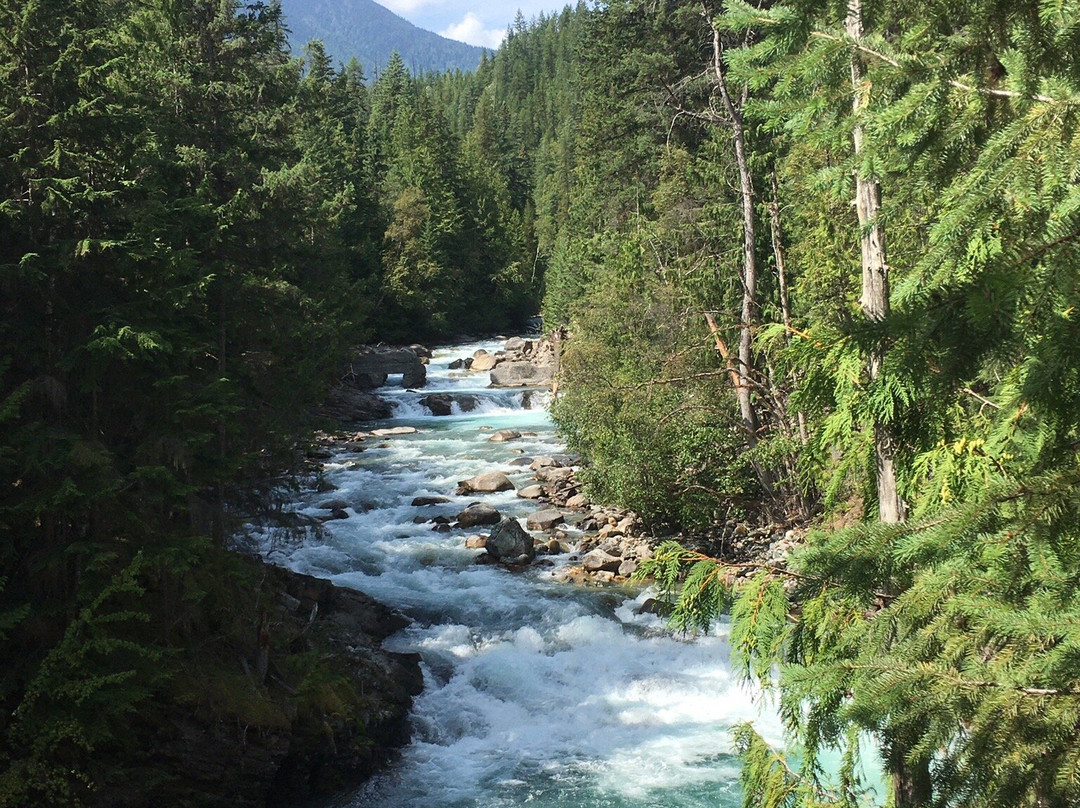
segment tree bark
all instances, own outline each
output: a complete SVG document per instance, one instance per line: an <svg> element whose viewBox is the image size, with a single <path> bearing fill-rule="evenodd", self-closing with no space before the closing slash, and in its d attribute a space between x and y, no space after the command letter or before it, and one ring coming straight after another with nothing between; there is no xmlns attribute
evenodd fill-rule
<svg viewBox="0 0 1080 808"><path fill-rule="evenodd" d="M855 165L856 204L861 240L862 285L860 304L866 319L876 323L885 321L890 314L889 279L884 226L880 223L881 187L875 178L864 176L860 167ZM921 808L932 803L933 791L928 760L907 761L905 744L894 742L886 755L893 786L893 803L896 808ZM884 523L900 523L906 519L906 507L900 496L897 482L894 441L887 425L879 421L874 424L879 520ZM865 82L860 54L855 52L850 62L854 119L852 134L856 164L864 148L864 134L858 117L866 105L869 88ZM844 30L853 41L860 42L864 33L861 0L849 0ZM868 374L872 383L880 377L886 345L880 340L872 349L867 359Z"/></svg>
<svg viewBox="0 0 1080 808"><path fill-rule="evenodd" d="M884 227L879 220L881 201L880 187L876 179L864 176L858 165L855 170L856 192L856 206L860 231L862 266L862 289L860 304L864 314L871 322L882 322L889 316L889 280ZM900 496L897 481L894 441L887 427L879 422L874 425L878 504L880 521L888 523L902 522L906 517L906 508ZM857 160L864 148L864 133L857 117L866 106L868 89L865 85L860 57L856 53L851 60L851 77L855 120L852 132L854 151ZM848 35L857 42L863 37L862 0L849 0L845 28ZM885 346L880 343L872 349L868 358L868 374L872 382L879 378L884 358Z"/></svg>
<svg viewBox="0 0 1080 808"><path fill-rule="evenodd" d="M786 268L786 255L783 244L783 231L780 213L778 180L775 169L771 173L771 187L772 195L768 204L771 226L771 238L777 273L782 317L789 339L793 329L793 319L791 315L790 300ZM804 447L810 443L805 413L800 410L797 414L797 425L800 442Z"/></svg>
<svg viewBox="0 0 1080 808"><path fill-rule="evenodd" d="M713 22L707 8L703 4L702 12L709 24L713 38L713 54L712 71L724 105L728 125L731 130L739 179L743 222L743 263L742 280L743 294L737 364L739 380L735 391L749 447L753 448L758 442L759 422L751 394L752 385L750 379L754 364L753 349L753 332L760 322L760 308L757 301L756 222L754 207L754 188L748 160L745 133L740 105L736 105L729 91L723 59L723 49L720 32ZM755 468L765 494L771 498L774 494L773 476L769 471L755 464Z"/></svg>

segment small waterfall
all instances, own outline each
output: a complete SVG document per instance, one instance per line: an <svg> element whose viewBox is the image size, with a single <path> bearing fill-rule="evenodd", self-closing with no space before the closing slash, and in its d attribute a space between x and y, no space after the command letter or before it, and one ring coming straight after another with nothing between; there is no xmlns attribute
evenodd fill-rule
<svg viewBox="0 0 1080 808"><path fill-rule="evenodd" d="M296 503L296 510L318 516L320 502L330 497L347 502L349 518L327 523L325 535L300 547L265 549L274 562L360 589L410 615L414 625L387 641L392 650L417 651L422 656L426 687L414 708L414 740L393 768L333 804L338 808L460 808L531 805L540 808L712 808L739 805L737 762L730 753L730 726L750 719L774 743L782 739L777 718L731 673L725 626L693 640L671 637L656 616L636 613L646 594L635 589L576 587L556 582L553 572L572 561L568 555L546 557L523 573L473 563L478 552L464 547L465 530L435 531L431 518L451 519L470 502L480 499L521 520L536 506L510 492L487 495L455 496L456 482L486 471L503 470L519 489L531 481L532 472L512 460L563 451L546 413L546 392L488 389L486 375L451 371L448 365L480 348L495 351L501 343L478 343L437 350L429 366L428 384L423 390L380 389L395 405L396 418L377 426L415 425L419 432L366 443L363 451L340 453L325 465L325 477L337 487L333 493L306 496ZM455 397L451 415L435 416L420 400L435 393ZM521 431L522 438L501 444L488 441L493 429ZM420 507L410 504L417 496L444 497L449 501Z"/></svg>

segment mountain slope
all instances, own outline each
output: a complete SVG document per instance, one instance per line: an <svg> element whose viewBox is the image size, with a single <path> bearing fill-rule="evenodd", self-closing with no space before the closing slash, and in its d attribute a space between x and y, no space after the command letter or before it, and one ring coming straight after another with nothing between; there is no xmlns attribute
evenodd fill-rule
<svg viewBox="0 0 1080 808"><path fill-rule="evenodd" d="M291 33L289 39L293 50L298 53L310 39L322 39L329 55L337 61L346 62L353 56L360 62L369 78L374 77L387 62L394 50L398 51L407 67L414 73L459 69L470 71L477 67L484 49L448 39L417 27L372 0L282 0L281 4Z"/></svg>

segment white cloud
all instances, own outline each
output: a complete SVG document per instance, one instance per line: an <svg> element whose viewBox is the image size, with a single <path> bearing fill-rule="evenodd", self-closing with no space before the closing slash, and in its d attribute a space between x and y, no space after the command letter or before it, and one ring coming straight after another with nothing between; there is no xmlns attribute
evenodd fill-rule
<svg viewBox="0 0 1080 808"><path fill-rule="evenodd" d="M440 4L443 0L380 0L380 4L394 12L400 15L404 15L411 14L425 7Z"/></svg>
<svg viewBox="0 0 1080 808"><path fill-rule="evenodd" d="M472 12L468 12L461 21L450 25L445 29L438 32L441 36L479 46L496 49L500 46L505 35L505 29L489 29L484 27L484 22Z"/></svg>

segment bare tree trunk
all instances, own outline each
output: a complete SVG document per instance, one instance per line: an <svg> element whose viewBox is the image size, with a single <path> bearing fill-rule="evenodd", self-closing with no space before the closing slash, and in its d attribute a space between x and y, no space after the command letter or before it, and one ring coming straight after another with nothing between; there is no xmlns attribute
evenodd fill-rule
<svg viewBox="0 0 1080 808"><path fill-rule="evenodd" d="M748 161L744 127L741 111L742 104L736 105L731 96L727 83L720 32L714 24L706 6L702 4L702 12L709 24L713 37L713 56L712 71L726 111L728 125L731 130L740 185L743 220L743 269L742 276L743 296L737 369L739 381L735 391L749 447L753 448L758 442L759 422L751 394L751 375L754 367L753 346L754 329L760 324L760 308L757 301L756 226L753 183ZM774 494L772 473L754 464L765 493L771 498Z"/></svg>
<svg viewBox="0 0 1080 808"><path fill-rule="evenodd" d="M783 233L780 213L778 180L774 169L771 173L771 187L772 195L768 205L771 223L771 240L776 264L782 317L789 339L793 329L786 269L786 255L783 244ZM797 414L798 433L802 446L808 445L809 439L805 413L801 410Z"/></svg>
<svg viewBox="0 0 1080 808"><path fill-rule="evenodd" d="M860 304L866 317L873 322L883 322L889 316L889 283L884 229L878 218L881 205L880 187L875 179L865 177L856 169L856 205L860 230L862 262L862 290ZM896 472L894 442L885 425L874 424L879 516L882 522L897 523L906 519L906 508L899 494ZM864 85L862 64L856 55L851 59L851 75L853 94L853 108L856 118L852 133L856 158L864 150L864 134L857 117L867 103L866 96L869 88ZM863 37L862 0L849 0L845 28L850 37L857 41ZM872 350L868 360L868 372L872 381L879 377L884 357L884 346L880 344Z"/></svg>
<svg viewBox="0 0 1080 808"><path fill-rule="evenodd" d="M860 304L865 316L872 322L884 322L890 313L888 268L884 228L879 220L881 201L880 187L876 179L864 177L857 166L855 173L856 187L856 206L860 230L862 265L862 288ZM907 761L903 744L894 744L886 758L893 784L893 802L896 808L921 808L932 802L933 790L928 760ZM874 424L879 520L884 523L896 524L906 520L906 507L899 494L896 472L894 441L886 425L879 422ZM864 82L863 67L858 55L853 55L851 61L851 76L855 121L852 132L854 151L857 159L864 147L864 132L858 121L859 114L866 107L869 88ZM861 0L848 0L848 10L845 22L846 33L855 41L861 40L864 32ZM872 350L868 359L868 373L872 381L880 377L886 347L880 341Z"/></svg>

